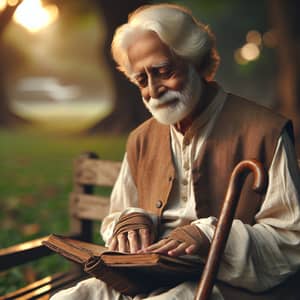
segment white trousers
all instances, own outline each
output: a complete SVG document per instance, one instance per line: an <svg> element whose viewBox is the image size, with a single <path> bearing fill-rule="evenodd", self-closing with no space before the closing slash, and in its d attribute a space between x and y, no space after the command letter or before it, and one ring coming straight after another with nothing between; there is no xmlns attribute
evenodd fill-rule
<svg viewBox="0 0 300 300"><path fill-rule="evenodd" d="M147 296L143 295L140 295L133 297L122 295L118 292L110 288L103 282L95 278L90 278L80 282L75 286L61 291L52 296L49 300L118 300L143 300L141 299L150 300L193 300L195 292L196 286L195 282L185 282L176 286L173 288L166 291L156 291ZM218 289L214 287L210 300L224 300Z"/></svg>

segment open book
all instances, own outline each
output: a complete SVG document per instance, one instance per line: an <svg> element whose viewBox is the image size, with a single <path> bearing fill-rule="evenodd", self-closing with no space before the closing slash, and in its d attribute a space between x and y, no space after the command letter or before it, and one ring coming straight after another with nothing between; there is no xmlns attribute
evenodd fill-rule
<svg viewBox="0 0 300 300"><path fill-rule="evenodd" d="M188 280L196 279L200 277L203 266L199 259L188 257L175 258L165 255L155 253L137 254L132 254L113 251L109 251L106 247L61 236L52 234L45 239L42 243L52 250L72 261L83 265L83 270L89 274L105 282L110 286L123 294L133 296L143 293L149 292L157 288L164 287L171 287L181 282Z"/></svg>

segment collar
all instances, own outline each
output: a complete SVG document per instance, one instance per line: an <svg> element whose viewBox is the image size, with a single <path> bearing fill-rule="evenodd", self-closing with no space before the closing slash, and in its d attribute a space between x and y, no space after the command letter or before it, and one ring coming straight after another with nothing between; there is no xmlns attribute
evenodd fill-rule
<svg viewBox="0 0 300 300"><path fill-rule="evenodd" d="M196 117L189 129L185 132L183 142L185 145L189 145L191 140L198 131L206 125L219 110L223 105L226 99L227 94L219 84L215 82L210 82L212 83L208 83L208 87L204 93L202 97L209 97L214 89L214 98L210 102L208 106ZM176 132L176 134L182 134L176 130L175 126L171 125L171 130Z"/></svg>

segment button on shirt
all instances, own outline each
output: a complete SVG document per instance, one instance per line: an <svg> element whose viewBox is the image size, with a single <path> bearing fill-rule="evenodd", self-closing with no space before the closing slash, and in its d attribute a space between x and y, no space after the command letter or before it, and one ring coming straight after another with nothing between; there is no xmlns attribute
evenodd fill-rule
<svg viewBox="0 0 300 300"><path fill-rule="evenodd" d="M169 222L164 223L165 228L164 229L165 234L175 227L186 224L189 221L197 219L195 207L195 201L193 185L192 167L198 156L208 135L212 129L216 119L220 112L224 104L226 98L226 94L220 87L217 94L217 95L206 109L193 123L184 135L176 130L174 126L170 126L171 142L171 146L174 164L176 172L176 180L173 186L168 204L162 216L167 218Z"/></svg>

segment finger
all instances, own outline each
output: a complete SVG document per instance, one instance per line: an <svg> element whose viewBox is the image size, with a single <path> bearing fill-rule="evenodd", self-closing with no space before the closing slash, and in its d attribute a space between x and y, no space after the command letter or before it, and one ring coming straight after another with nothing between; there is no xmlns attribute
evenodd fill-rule
<svg viewBox="0 0 300 300"><path fill-rule="evenodd" d="M126 248L127 240L127 236L126 238L125 234L121 233L123 234L119 234L117 237L118 243L118 251L122 252L126 252L127 248L126 250L127 246Z"/></svg>
<svg viewBox="0 0 300 300"><path fill-rule="evenodd" d="M110 251L116 251L117 249L117 245L118 243L116 238L114 237L111 241L108 248L109 248Z"/></svg>
<svg viewBox="0 0 300 300"><path fill-rule="evenodd" d="M167 240L167 242L163 245L162 246L157 248L153 250L152 251L156 253L162 253L166 254L171 250L175 249L178 245L179 242L175 240Z"/></svg>
<svg viewBox="0 0 300 300"><path fill-rule="evenodd" d="M176 257L179 256L186 254L186 250L188 247L188 246L185 242L181 243L175 248L169 251L168 250L168 255Z"/></svg>
<svg viewBox="0 0 300 300"><path fill-rule="evenodd" d="M128 235L129 247L130 253L136 253L139 248L139 245L137 233L135 230L130 230L129 232L128 230Z"/></svg>
<svg viewBox="0 0 300 300"><path fill-rule="evenodd" d="M200 248L195 245L192 245L188 246L185 250L186 254L197 254L197 253L199 249Z"/></svg>
<svg viewBox="0 0 300 300"><path fill-rule="evenodd" d="M141 244L141 249L147 248L151 243L150 239L151 241L150 230L148 229L139 229L139 233Z"/></svg>
<svg viewBox="0 0 300 300"><path fill-rule="evenodd" d="M162 240L161 240L143 249L144 252L151 252L159 248L167 243L167 241L168 240L164 239Z"/></svg>

